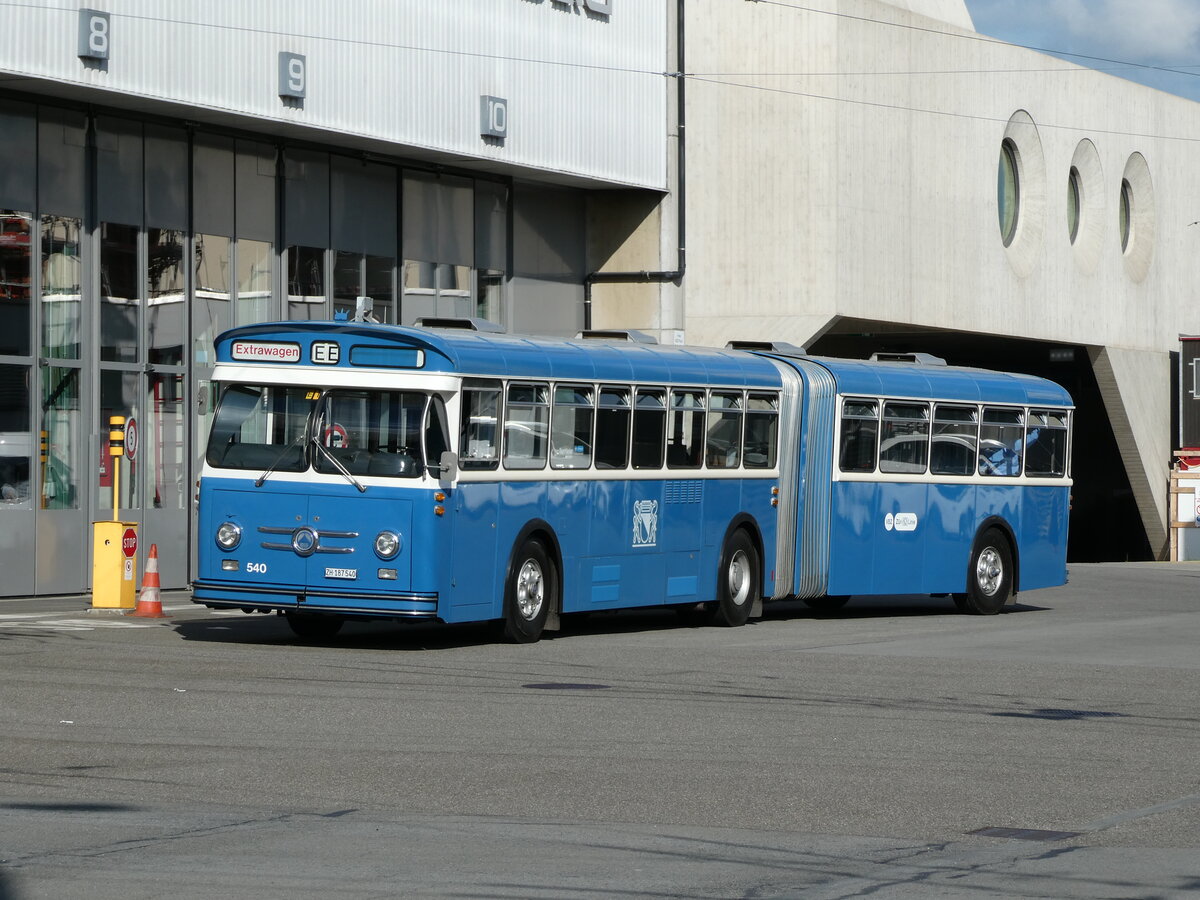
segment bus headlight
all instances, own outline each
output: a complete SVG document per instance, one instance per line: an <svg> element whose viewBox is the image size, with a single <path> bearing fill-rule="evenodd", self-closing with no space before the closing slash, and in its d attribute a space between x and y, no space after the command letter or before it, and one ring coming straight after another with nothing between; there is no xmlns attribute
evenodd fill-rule
<svg viewBox="0 0 1200 900"><path fill-rule="evenodd" d="M236 524L229 522L224 522L218 528L216 534L216 542L223 549L228 551L237 547L240 542L242 534L242 528Z"/></svg>
<svg viewBox="0 0 1200 900"><path fill-rule="evenodd" d="M394 558L399 552L401 548L401 539L399 535L390 531L382 531L376 536L374 544L374 549L377 555L382 559L386 560Z"/></svg>

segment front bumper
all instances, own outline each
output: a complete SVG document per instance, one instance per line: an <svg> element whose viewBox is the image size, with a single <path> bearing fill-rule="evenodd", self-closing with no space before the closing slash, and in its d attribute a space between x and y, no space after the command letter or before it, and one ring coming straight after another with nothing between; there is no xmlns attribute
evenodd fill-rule
<svg viewBox="0 0 1200 900"><path fill-rule="evenodd" d="M193 602L215 609L236 609L266 611L305 611L367 617L420 619L437 620L438 595L410 592L383 595L349 591L328 591L279 587L256 586L247 588L197 580L192 584Z"/></svg>

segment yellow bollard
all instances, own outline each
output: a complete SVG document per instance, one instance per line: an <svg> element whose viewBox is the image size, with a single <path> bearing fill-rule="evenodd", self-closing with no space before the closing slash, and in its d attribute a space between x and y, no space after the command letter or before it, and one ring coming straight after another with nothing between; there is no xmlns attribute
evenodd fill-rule
<svg viewBox="0 0 1200 900"><path fill-rule="evenodd" d="M112 415L109 420L109 451L113 467L113 521L93 522L93 568L92 609L130 610L135 608L138 537L136 523L119 521L118 509L120 500L119 459L124 453L124 433L125 417Z"/></svg>
<svg viewBox="0 0 1200 900"><path fill-rule="evenodd" d="M109 436L109 451L113 467L113 522L117 521L120 498L120 464L119 457L124 456L125 431L124 433L125 420L124 416L111 416L109 420L110 429Z"/></svg>
<svg viewBox="0 0 1200 900"><path fill-rule="evenodd" d="M138 542L137 523L114 521L93 521L93 578L92 601L93 609L133 610L136 605L136 582Z"/></svg>

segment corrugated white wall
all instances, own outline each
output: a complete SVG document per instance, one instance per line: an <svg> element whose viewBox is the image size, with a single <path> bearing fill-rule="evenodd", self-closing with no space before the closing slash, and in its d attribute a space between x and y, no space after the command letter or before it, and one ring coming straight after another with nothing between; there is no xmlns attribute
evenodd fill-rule
<svg viewBox="0 0 1200 900"><path fill-rule="evenodd" d="M268 128L274 121L361 137L364 143L387 142L405 148L460 157L465 165L532 168L564 176L656 189L666 189L667 91L667 4L661 0L613 0L607 17L555 0L260 0L91 0L86 5L111 16L110 57L106 67L85 65L78 57L78 4L52 0L33 5L0 5L0 73L112 91L103 101L119 106L124 98L174 101L195 108L196 120L231 115L248 118L247 128ZM278 55L282 50L307 57L307 91L302 107L288 107L278 96ZM500 96L508 100L508 137L502 142L480 138L480 95Z"/></svg>

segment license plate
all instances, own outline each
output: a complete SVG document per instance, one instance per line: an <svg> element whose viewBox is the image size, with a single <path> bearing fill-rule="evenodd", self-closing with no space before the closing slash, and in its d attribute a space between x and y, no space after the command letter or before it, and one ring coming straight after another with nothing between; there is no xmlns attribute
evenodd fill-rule
<svg viewBox="0 0 1200 900"><path fill-rule="evenodd" d="M354 580L357 578L357 569L335 568L326 567L325 571L325 577L328 578Z"/></svg>

